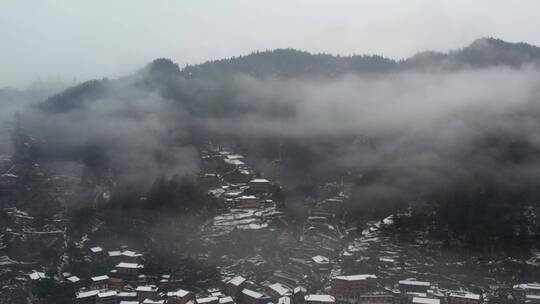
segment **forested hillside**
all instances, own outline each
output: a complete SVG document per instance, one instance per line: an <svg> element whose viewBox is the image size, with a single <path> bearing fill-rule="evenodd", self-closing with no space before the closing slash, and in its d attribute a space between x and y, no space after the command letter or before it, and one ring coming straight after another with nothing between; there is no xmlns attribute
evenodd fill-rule
<svg viewBox="0 0 540 304"><path fill-rule="evenodd" d="M257 164L280 176L290 196L317 196L317 186L329 180L343 179L352 186L348 220L352 222L368 218L380 218L396 212L412 212L414 225L433 229L433 235L446 241L459 240L481 249L505 243L526 242L537 236L536 222L526 213L538 207L540 200L540 180L537 175L540 164L540 142L536 137L540 129L540 110L537 91L540 48L522 43L508 43L498 39L482 38L464 48L447 53L425 52L403 60L394 60L374 55L349 57L310 53L289 49L267 51L180 68L169 59L157 59L133 75L119 79L88 81L47 99L25 119L35 135L46 140L35 157L82 159L95 168L115 168L120 176L132 176L125 183L152 182L167 175L169 168L197 170L191 156L200 144L208 140L227 143L252 156ZM133 172L145 172L144 177L133 178ZM104 124L112 126L112 132L101 130ZM71 134L74 124L78 135Z"/></svg>

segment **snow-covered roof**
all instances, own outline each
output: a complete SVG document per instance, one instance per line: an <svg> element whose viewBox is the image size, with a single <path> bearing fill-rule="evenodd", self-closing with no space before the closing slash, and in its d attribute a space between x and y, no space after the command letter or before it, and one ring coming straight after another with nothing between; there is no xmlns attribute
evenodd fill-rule
<svg viewBox="0 0 540 304"><path fill-rule="evenodd" d="M121 254L121 252L119 251L109 251L108 254L110 257L120 256Z"/></svg>
<svg viewBox="0 0 540 304"><path fill-rule="evenodd" d="M98 253L103 251L103 248L98 246L90 248L90 252L91 251L94 253Z"/></svg>
<svg viewBox="0 0 540 304"><path fill-rule="evenodd" d="M132 251L126 250L121 252L121 255L129 257L140 257L143 255L139 253Z"/></svg>
<svg viewBox="0 0 540 304"><path fill-rule="evenodd" d="M327 216L310 216L309 215L308 220L327 220Z"/></svg>
<svg viewBox="0 0 540 304"><path fill-rule="evenodd" d="M516 289L527 289L540 290L540 284L534 283L523 283L525 284L514 285L513 288Z"/></svg>
<svg viewBox="0 0 540 304"><path fill-rule="evenodd" d="M281 296L289 295L291 294L291 290L279 283L275 283L268 286L271 289L277 293Z"/></svg>
<svg viewBox="0 0 540 304"><path fill-rule="evenodd" d="M294 295L295 294L301 292L306 293L307 291L304 287L298 286L297 288L296 286L293 290Z"/></svg>
<svg viewBox="0 0 540 304"><path fill-rule="evenodd" d="M168 292L167 295L169 297L177 297L182 298L188 295L191 292L182 289L178 289L177 291L172 292Z"/></svg>
<svg viewBox="0 0 540 304"><path fill-rule="evenodd" d="M146 304L164 304L165 302L165 300L158 300L146 299L141 303Z"/></svg>
<svg viewBox="0 0 540 304"><path fill-rule="evenodd" d="M34 271L34 272L29 274L30 279L34 280L38 280L43 279L48 277L44 274L46 273L40 272Z"/></svg>
<svg viewBox="0 0 540 304"><path fill-rule="evenodd" d="M214 302L220 300L217 297L211 296L212 297L197 298L196 301L198 304L205 303Z"/></svg>
<svg viewBox="0 0 540 304"><path fill-rule="evenodd" d="M244 165L244 162L241 161L237 159L224 159L225 163L230 164L235 166L239 166Z"/></svg>
<svg viewBox="0 0 540 304"><path fill-rule="evenodd" d="M115 266L117 268L126 268L133 269L144 268L144 266L136 263L130 263L122 262Z"/></svg>
<svg viewBox="0 0 540 304"><path fill-rule="evenodd" d="M98 297L100 298L116 296L117 292L118 291L112 290L108 291L105 291L99 292Z"/></svg>
<svg viewBox="0 0 540 304"><path fill-rule="evenodd" d="M137 295L137 293L136 292L132 292L120 291L122 292L118 292L117 295L119 297L136 297Z"/></svg>
<svg viewBox="0 0 540 304"><path fill-rule="evenodd" d="M427 293L431 295L439 297L443 297L444 295L444 294L441 290L435 289L437 290L430 289L426 291L428 292Z"/></svg>
<svg viewBox="0 0 540 304"><path fill-rule="evenodd" d="M244 192L242 191L233 190L231 191L227 191L225 194L226 197L236 197L242 194Z"/></svg>
<svg viewBox="0 0 540 304"><path fill-rule="evenodd" d="M227 155L226 158L232 160L236 159L240 159L244 158L244 156L237 154L229 154L231 155Z"/></svg>
<svg viewBox="0 0 540 304"><path fill-rule="evenodd" d="M430 282L421 281L411 280L402 280L398 282L400 283L398 284L407 285L418 286L422 286L429 287L430 286Z"/></svg>
<svg viewBox="0 0 540 304"><path fill-rule="evenodd" d="M142 286L138 286L136 289L137 292L152 292L157 291L157 287L153 285L146 285Z"/></svg>
<svg viewBox="0 0 540 304"><path fill-rule="evenodd" d="M249 182L252 183L269 183L269 180L261 178L257 178L259 179L253 179Z"/></svg>
<svg viewBox="0 0 540 304"><path fill-rule="evenodd" d="M221 304L234 303L234 299L233 301L232 297L228 296L227 297L223 297L219 299L219 303Z"/></svg>
<svg viewBox="0 0 540 304"><path fill-rule="evenodd" d="M89 290L91 291L79 292L76 296L76 298L79 299L91 297L95 296L99 294L99 290Z"/></svg>
<svg viewBox="0 0 540 304"><path fill-rule="evenodd" d="M361 275L356 275L338 276L334 277L334 279L350 281L361 281L369 279L376 279L376 276L372 274L359 274Z"/></svg>
<svg viewBox="0 0 540 304"><path fill-rule="evenodd" d="M312 256L312 260L316 263L321 264L327 264L331 261L328 260L330 259L326 257L321 255L317 255L313 257Z"/></svg>
<svg viewBox="0 0 540 304"><path fill-rule="evenodd" d="M328 202L337 203L342 203L344 202L343 198L338 198L334 197L332 198L328 198L324 201Z"/></svg>
<svg viewBox="0 0 540 304"><path fill-rule="evenodd" d="M525 296L527 300L528 299L535 300L540 300L540 295L535 295L529 294Z"/></svg>
<svg viewBox="0 0 540 304"><path fill-rule="evenodd" d="M237 198L238 200L247 199L257 199L257 197L253 195L245 195L247 196L242 196Z"/></svg>
<svg viewBox="0 0 540 304"><path fill-rule="evenodd" d="M220 188L216 188L218 189L213 189L208 191L207 193L210 195L217 197L221 196L224 192L225 194L225 190Z"/></svg>
<svg viewBox="0 0 540 304"><path fill-rule="evenodd" d="M243 277L241 276L237 276L233 278L227 283L229 283L233 285L238 286L245 282L247 280Z"/></svg>
<svg viewBox="0 0 540 304"><path fill-rule="evenodd" d="M440 304L440 300L439 299L435 299L419 297L413 297L412 302L414 304Z"/></svg>
<svg viewBox="0 0 540 304"><path fill-rule="evenodd" d="M466 292L454 292L449 295L451 297L453 297L462 298L474 300L478 300L480 299L480 295Z"/></svg>
<svg viewBox="0 0 540 304"><path fill-rule="evenodd" d="M118 303L120 304L139 304L139 301L129 301L123 300Z"/></svg>
<svg viewBox="0 0 540 304"><path fill-rule="evenodd" d="M106 275L103 275L99 276L91 277L91 279L93 282L104 281L102 280L107 280L110 278Z"/></svg>
<svg viewBox="0 0 540 304"><path fill-rule="evenodd" d="M65 279L71 282L74 283L81 281L79 280L81 279L76 276L72 276L67 278Z"/></svg>
<svg viewBox="0 0 540 304"><path fill-rule="evenodd" d="M330 295L314 294L309 294L311 295L307 295L304 297L305 301L322 302L332 303L335 302L335 298L334 297Z"/></svg>
<svg viewBox="0 0 540 304"><path fill-rule="evenodd" d="M243 288L242 293L250 297L257 299L264 297L264 295L258 292L248 289L244 289Z"/></svg>

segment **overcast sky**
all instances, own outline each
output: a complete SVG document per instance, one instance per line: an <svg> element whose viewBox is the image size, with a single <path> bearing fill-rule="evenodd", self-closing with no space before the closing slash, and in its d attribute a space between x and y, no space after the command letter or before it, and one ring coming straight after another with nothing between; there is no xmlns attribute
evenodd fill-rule
<svg viewBox="0 0 540 304"><path fill-rule="evenodd" d="M34 81L82 81L90 78L113 77L129 73L157 57L168 57L182 65L199 63L207 60L246 54L253 51L289 47L315 52L324 52L336 54L379 54L393 58L403 58L425 49L444 51L464 46L479 37L490 36L514 42L523 41L540 46L540 0L505 1L487 0L454 0L450 1L424 0L323 1L319 0L294 1L214 0L162 0L158 1L126 0L98 0L86 1L64 0L0 0L0 87L9 86L23 87Z"/></svg>

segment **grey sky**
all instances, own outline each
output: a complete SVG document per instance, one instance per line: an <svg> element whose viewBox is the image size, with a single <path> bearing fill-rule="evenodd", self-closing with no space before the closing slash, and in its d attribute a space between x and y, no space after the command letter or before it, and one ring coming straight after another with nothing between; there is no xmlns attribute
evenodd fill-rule
<svg viewBox="0 0 540 304"><path fill-rule="evenodd" d="M536 31L540 26L540 0L505 1L485 0L457 0L447 1L425 0L321 1L317 0L295 1L213 0L174 1L102 0L85 1L65 0L1 0L0 5L0 86L24 86L36 80L70 81L123 75L135 70L156 57L168 57L182 65L244 54L257 50L291 47L316 52L326 52L336 54L379 54L394 58L408 57L418 51L429 49L443 51L461 47L482 36L491 36L510 41L524 41L539 45L540 38Z"/></svg>

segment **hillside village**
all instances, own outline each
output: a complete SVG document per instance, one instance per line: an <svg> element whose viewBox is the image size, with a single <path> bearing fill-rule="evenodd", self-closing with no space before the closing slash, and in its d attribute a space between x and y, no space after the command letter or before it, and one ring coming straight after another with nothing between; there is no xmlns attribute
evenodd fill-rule
<svg viewBox="0 0 540 304"><path fill-rule="evenodd" d="M218 207L218 213L204 225L199 234L208 251L214 255L199 257L215 264L220 273L220 282L200 288L191 288L185 284L183 276L172 273L151 273L145 267L147 258L141 249L126 246L110 247L94 243L90 236L81 241L75 251L82 256L87 272L71 273L63 270L70 259L66 248L65 219L57 218L41 224L42 230L35 230L35 219L26 212L14 207L5 208L0 241L0 250L6 250L8 242L12 253L15 245L25 249L36 248L34 263L19 262L15 256L2 255L0 262L3 298L26 298L29 303L41 303L40 290L54 285L56 291L64 294L78 304L151 304L155 303L200 304L333 304L427 304L540 303L540 285L535 283L520 283L509 286L492 286L488 289L441 281L435 276L433 282L420 280L430 276L419 272L417 278L401 277L405 267L417 267L401 260L389 248L378 248L376 260L367 254L366 245L378 240L385 226L392 226L393 220L391 216L366 228L359 237L352 236L355 231L342 225L343 204L348 195L344 186L338 183L329 185L332 195L309 204L309 213L304 222L293 225L294 220L286 213L284 201L279 201L280 182L270 180L249 166L247 158L229 149L209 144L201 152L201 171L196 177ZM79 182L76 176L52 174L45 189L52 189L69 200L69 190ZM6 173L2 175L2 191L10 191L17 186L15 170L9 159L5 158ZM37 177L45 175L44 169L38 165L31 167ZM239 239L250 243L244 248L235 248Z"/></svg>

